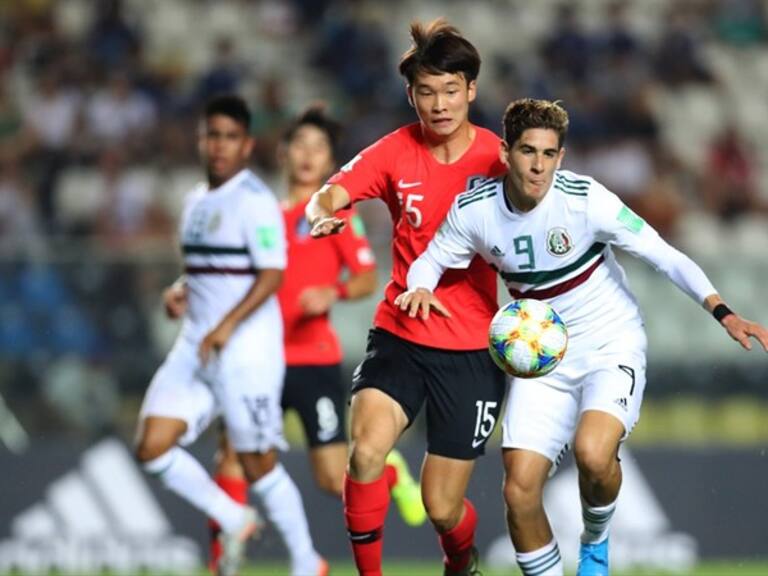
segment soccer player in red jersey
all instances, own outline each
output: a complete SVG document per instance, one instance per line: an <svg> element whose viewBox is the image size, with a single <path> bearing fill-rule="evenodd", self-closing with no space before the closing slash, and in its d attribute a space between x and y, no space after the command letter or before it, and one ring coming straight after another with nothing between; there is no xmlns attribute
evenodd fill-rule
<svg viewBox="0 0 768 576"><path fill-rule="evenodd" d="M282 204L288 248L288 263L278 295L283 318L286 371L282 396L282 409L295 409L301 419L309 445L309 454L316 485L331 494L341 496L347 459L347 437L344 417L347 393L341 374L342 349L329 318L330 309L337 300L363 298L373 293L377 284L375 259L365 234L362 221L352 208L343 213L352 224L341 233L320 241L311 239L309 225L305 217L305 209L310 197L333 171L340 130L339 124L330 118L320 106L313 106L297 117L287 128L279 152L288 183L287 199ZM397 480L393 493L405 521L410 524L421 524L426 518L416 482L412 479L402 458L396 456L388 466L389 474ZM245 501L247 485L234 453L223 436L215 475L217 483L236 500ZM211 569L215 571L219 550L216 523L212 523Z"/></svg>
<svg viewBox="0 0 768 576"><path fill-rule="evenodd" d="M483 453L485 443L496 425L505 390L505 379L486 353L488 325L497 308L495 272L478 258L465 270L448 271L435 291L443 302L452 302L453 317L435 315L427 326L420 317L410 318L395 307L394 298L406 288L406 275L411 262L423 251L445 217L456 195L472 187L476 181L501 174L504 168L499 159L499 139L493 133L469 122L469 105L475 98L480 59L475 47L442 19L426 25L415 23L411 25L412 46L402 57L399 68L407 83L407 93L420 121L388 134L353 158L311 198L306 210L315 238L341 232L346 221L337 211L357 201L378 198L386 202L394 222L392 276L375 316L364 360L355 372L351 410L351 449L344 489L345 518L358 571L365 576L381 575L383 527L389 501L388 476L384 472L386 456L426 402L427 408L427 451L422 470L422 498L443 550L444 574L471 574L478 554L473 544L477 515L465 494L476 457Z"/></svg>

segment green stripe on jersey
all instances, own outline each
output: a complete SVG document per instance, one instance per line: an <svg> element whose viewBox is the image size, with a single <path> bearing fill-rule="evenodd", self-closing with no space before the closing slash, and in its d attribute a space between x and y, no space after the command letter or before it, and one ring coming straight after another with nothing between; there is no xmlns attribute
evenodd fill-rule
<svg viewBox="0 0 768 576"><path fill-rule="evenodd" d="M566 176L561 173L556 173L555 175L558 180L562 183L569 185L571 187L583 189L588 189L590 184L588 180L583 179L571 178Z"/></svg>
<svg viewBox="0 0 768 576"><path fill-rule="evenodd" d="M634 233L639 233L645 224L644 220L630 209L624 205L619 212L616 219Z"/></svg>
<svg viewBox="0 0 768 576"><path fill-rule="evenodd" d="M470 204L480 200L485 200L483 199L491 198L497 195L497 191L493 190L482 195L476 195L469 198L465 200L460 201L458 205L459 209L463 208Z"/></svg>
<svg viewBox="0 0 768 576"><path fill-rule="evenodd" d="M581 191L586 192L590 189L588 184L572 184L565 181L557 179L555 183L561 186L561 187L566 188L573 191Z"/></svg>
<svg viewBox="0 0 768 576"><path fill-rule="evenodd" d="M603 251L606 245L600 242L596 242L576 261L569 265L559 269L547 271L533 272L521 272L517 273L507 272L501 272L501 276L505 281L509 281L534 285L551 281L562 277L579 268Z"/></svg>
<svg viewBox="0 0 768 576"><path fill-rule="evenodd" d="M458 197L458 202L460 207L464 203L495 188L497 182L494 180L465 192L462 192Z"/></svg>
<svg viewBox="0 0 768 576"><path fill-rule="evenodd" d="M247 247L234 247L224 246L202 245L194 245L186 244L181 246L184 254L196 254L219 255L248 255L248 251Z"/></svg>
<svg viewBox="0 0 768 576"><path fill-rule="evenodd" d="M589 194L585 191L577 191L566 188L558 182L555 182L554 188L566 194L577 196L586 196Z"/></svg>

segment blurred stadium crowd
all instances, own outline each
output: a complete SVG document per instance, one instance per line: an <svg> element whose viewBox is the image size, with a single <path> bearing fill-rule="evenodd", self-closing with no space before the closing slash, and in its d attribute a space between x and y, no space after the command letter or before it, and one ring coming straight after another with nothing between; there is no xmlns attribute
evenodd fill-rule
<svg viewBox="0 0 768 576"><path fill-rule="evenodd" d="M412 0L18 0L0 2L0 392L12 406L33 406L22 415L32 429L72 428L98 431L119 425L119 405L137 399L167 345L168 328L159 317L159 288L177 275L175 225L184 192L201 176L196 157L196 118L203 102L214 93L237 91L247 97L255 112L256 169L280 191L275 148L286 120L314 100L325 100L346 126L342 160L400 124L414 120L395 63L406 46L409 21L445 16L475 42L484 57L473 121L499 132L501 113L512 98L531 96L562 100L571 117L566 168L592 175L619 194L667 238L693 255L727 260L735 253L764 259L768 231L768 0L738 0L420 1ZM386 277L389 219L383 210L363 210Z"/></svg>

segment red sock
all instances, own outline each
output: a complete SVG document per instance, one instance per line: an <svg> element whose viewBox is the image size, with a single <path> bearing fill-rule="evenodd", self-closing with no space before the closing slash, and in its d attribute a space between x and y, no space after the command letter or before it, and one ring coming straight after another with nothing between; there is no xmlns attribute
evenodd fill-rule
<svg viewBox="0 0 768 576"><path fill-rule="evenodd" d="M360 576L382 576L382 566L383 529L390 497L387 474L385 473L375 481L368 483L357 482L345 474L345 478L343 498L345 519L356 564Z"/></svg>
<svg viewBox="0 0 768 576"><path fill-rule="evenodd" d="M477 514L475 509L471 502L465 498L464 501L465 512L463 517L457 525L447 532L439 535L439 541L444 553L443 563L445 567L453 571L460 571L466 568L471 558L470 552L474 542L475 531L477 524Z"/></svg>
<svg viewBox="0 0 768 576"><path fill-rule="evenodd" d="M218 475L213 478L217 485L221 487L232 499L242 504L248 503L248 482L243 478ZM222 552L218 536L221 531L220 525L212 519L208 519L209 529L210 543L209 552L209 570L215 574L217 570L218 561Z"/></svg>

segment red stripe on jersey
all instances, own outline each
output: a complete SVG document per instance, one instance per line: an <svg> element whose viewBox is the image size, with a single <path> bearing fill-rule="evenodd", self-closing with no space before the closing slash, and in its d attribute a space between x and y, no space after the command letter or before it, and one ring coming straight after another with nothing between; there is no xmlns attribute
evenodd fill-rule
<svg viewBox="0 0 768 576"><path fill-rule="evenodd" d="M488 130L473 125L475 138L463 156L451 164L440 164L424 143L420 123L406 126L387 135L363 151L331 178L328 183L344 186L353 202L375 198L383 200L389 209L393 224L392 257L392 278L385 291L385 299L377 308L374 324L410 342L446 350L478 350L487 347L487 328L497 309L495 272L481 258L476 258L467 270L447 270L434 293L452 313L451 319L432 313L426 323L420 318L411 318L394 305L394 298L406 289L406 276L411 263L423 252L445 218L456 196L477 183L478 179L498 176L505 171L499 159L499 138Z"/></svg>
<svg viewBox="0 0 768 576"><path fill-rule="evenodd" d="M511 296L516 299L523 298L530 298L540 300L548 299L562 294L584 283L604 260L604 256L602 254L591 266L576 276L559 284L544 289L536 290L529 290L525 292L521 292L512 288L508 289Z"/></svg>
<svg viewBox="0 0 768 576"><path fill-rule="evenodd" d="M253 267L243 268L224 267L204 266L186 266L184 270L186 274L210 274L233 275L256 275L259 273L259 269Z"/></svg>

